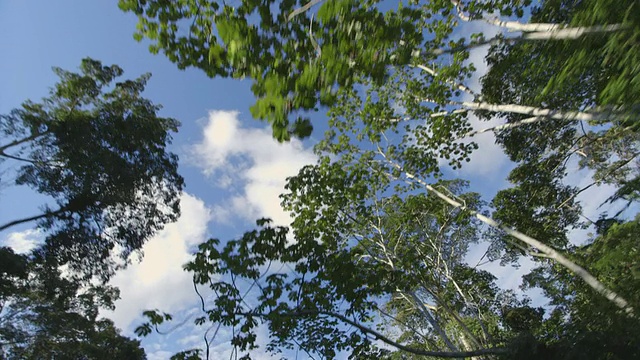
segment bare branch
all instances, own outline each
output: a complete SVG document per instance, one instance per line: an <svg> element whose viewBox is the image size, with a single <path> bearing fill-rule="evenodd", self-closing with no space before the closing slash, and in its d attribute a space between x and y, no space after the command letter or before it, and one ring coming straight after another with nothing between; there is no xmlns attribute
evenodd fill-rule
<svg viewBox="0 0 640 360"><path fill-rule="evenodd" d="M61 208L57 210L52 212L45 212L45 213L29 217L8 222L1 226L0 227L0 231L3 231L13 226L41 219L57 215L67 211L67 208Z"/></svg>
<svg viewBox="0 0 640 360"><path fill-rule="evenodd" d="M15 140L5 145L1 146L0 147L0 152L5 153L3 152L9 148L22 144L36 139L47 134L49 132L47 131L46 131L44 132L35 133L27 137L21 139Z"/></svg>

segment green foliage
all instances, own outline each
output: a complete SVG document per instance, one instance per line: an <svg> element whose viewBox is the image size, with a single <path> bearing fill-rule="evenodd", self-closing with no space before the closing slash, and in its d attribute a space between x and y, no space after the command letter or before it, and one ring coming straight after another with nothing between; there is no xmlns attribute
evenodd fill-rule
<svg viewBox="0 0 640 360"><path fill-rule="evenodd" d="M638 169L637 162L639 137L638 114L640 87L640 48L637 40L640 35L640 24L636 15L640 10L636 1L613 2L606 0L570 1L551 0L542 2L532 11L531 22L568 24L572 26L590 26L606 24L621 24L623 30L570 40L503 43L492 47L487 57L491 69L483 78L483 98L490 103L521 103L561 111L581 109L605 113L613 111L605 121L580 122L571 120L546 121L505 130L498 135L498 141L517 166L508 177L515 187L500 191L493 201L496 218L550 244L560 248L567 246L566 229L582 227L578 217L582 210L575 197L583 190L568 186L564 182L569 166L593 170L593 185L610 184L619 189L609 201L624 200L629 205L638 198ZM502 257L504 249L512 261L520 251L504 242L497 242L492 251L493 258ZM525 115L506 113L500 114L513 123L524 119Z"/></svg>
<svg viewBox="0 0 640 360"><path fill-rule="evenodd" d="M530 287L541 287L556 309L541 324L531 328L530 333L535 334L538 340L534 341L537 350L532 352L529 358L543 355L551 359L577 359L586 358L609 359L633 359L640 355L639 323L637 318L629 318L580 282L576 282L566 271L556 266L546 264L536 269L526 277L526 285ZM589 244L571 249L573 256L580 259L582 263L589 264L589 270L611 288L627 299L636 309L640 304L640 284L636 270L640 265L637 254L640 250L640 244L636 236L640 228L640 217L630 221L612 225Z"/></svg>
<svg viewBox="0 0 640 360"><path fill-rule="evenodd" d="M3 275L3 281L10 280L10 287L3 286L0 296L0 307L3 311L0 315L0 356L4 359L42 359L46 358L67 359L147 359L139 341L122 336L110 320L97 318L99 309L113 309L114 302L118 297L117 289L106 286L94 286L82 287L78 282L65 278L58 269L49 267L37 261L30 261L25 256L13 254L9 248L0 248L4 261L0 263L0 271Z"/></svg>
<svg viewBox="0 0 640 360"><path fill-rule="evenodd" d="M455 351L488 348L488 353L501 354L503 342L499 317L493 316L500 308L495 299L499 292L491 275L464 265L464 258L469 246L477 241L480 236L478 222L469 219L465 211L453 209L437 196L393 178L396 169L390 161L396 161L407 167L418 166L420 157L429 153L429 148L406 145L411 151L394 151L401 145L380 134L395 132L371 120L365 128L353 126L348 117L335 116L332 120L337 134L331 134L317 147L321 157L316 165L304 167L297 176L289 178L283 198L283 207L294 215L291 228L271 227L268 220L258 220L259 229L245 233L241 238L223 243L216 239L201 244L195 258L184 268L193 273L196 284L207 285L216 296L204 309L203 317L194 320L196 325L213 324L235 329L230 342L241 352L249 352L257 346L258 326L263 325L269 329L270 339L266 349L274 354L297 347L311 355L332 358L343 350L355 357L390 356L394 353L376 347L373 340L381 339L406 354L433 354L450 357L462 356ZM464 193L465 181L443 180L434 185L467 204L469 209L479 209L482 205L477 194ZM165 321L158 313L148 312L149 321L137 329L139 334L149 333L157 321ZM425 310L415 299L433 304L434 310ZM396 328L402 330L399 336L378 327ZM464 340L473 343L473 348L462 347ZM452 341L446 332L461 334ZM237 284L251 284L249 291ZM358 147L359 140L372 146ZM451 354L444 354L442 348L452 350Z"/></svg>
<svg viewBox="0 0 640 360"><path fill-rule="evenodd" d="M42 258L58 265L68 264L73 272L86 278L97 275L106 280L114 269L112 254L126 259L131 252L139 250L147 239L169 222L175 221L179 213L179 196L184 181L177 171L177 156L165 150L171 139L170 131L177 131L178 121L157 116L158 106L140 96L150 75L146 74L135 80L115 81L124 72L116 65L104 66L97 60L83 59L79 74L57 68L53 70L61 79L51 90L50 96L37 103L27 101L20 107L0 117L0 129L9 141L0 147L0 158L25 164L18 169L16 184L28 186L39 193L50 197L52 201L43 207L43 213L34 217L13 221L3 225L2 230L21 223L37 220L37 227L46 233L46 243L36 250ZM119 254L112 251L117 245Z"/></svg>
<svg viewBox="0 0 640 360"><path fill-rule="evenodd" d="M486 232L469 212L489 213L477 194L465 193L466 181L451 179L443 164L457 171L478 146L466 138L473 131L463 98L501 107L505 111L477 112L480 117L502 116L513 126L497 133L497 139L516 166L507 178L515 186L500 190L492 202L495 220L536 238L584 266L637 309L636 248L627 235L638 229L624 225L618 214L595 223L602 235L590 246L576 247L568 242L568 230L579 227L582 210L576 197L582 190L565 184L570 157L580 155L579 167L595 170L594 182L614 185L618 190L610 201L624 200L631 204L637 199L638 92L638 25L637 2L550 0L537 2L532 10L529 1L453 1L404 2L395 9L382 11L382 2L349 0L326 1L311 10L296 10L296 1L242 1L234 5L202 0L176 2L120 0L121 8L139 15L137 38L151 40L151 52L162 51L181 68L197 67L211 77L252 78L256 100L250 111L255 118L269 121L277 141L311 134L312 128L305 113L328 107L329 129L315 149L321 160L288 180L282 206L294 216L290 228L272 227L267 219L240 238L226 242L213 239L201 245L193 260L186 267L198 285L207 285L215 297L194 322L199 326L223 326L233 329L231 344L239 351L249 353L257 347L258 326L267 326L270 338L266 349L274 354L295 348L331 359L343 350L354 358L458 357L475 356L514 358L633 358L637 356L637 319L625 315L538 248L517 242L498 226ZM487 40L482 33L461 38L458 11L474 19L485 19L491 14L520 17L531 9L531 21L571 26L622 24L620 29L572 39L533 41L502 34ZM527 286L542 288L551 303L547 312L496 286L494 276L464 263L468 251L479 239L490 240L489 259L516 262L524 255L539 259L539 266L527 276ZM463 86L476 69L468 61L470 47L492 44L481 95ZM511 109L518 104L557 114L568 111L599 115L589 122L561 116L544 118L528 125L514 126L527 117ZM147 334L167 317L150 311L138 334ZM392 350L379 348L375 341L385 342ZM199 355L186 351L177 358ZM612 245L623 241L620 252ZM485 353L463 352L484 348Z"/></svg>
<svg viewBox="0 0 640 360"><path fill-rule="evenodd" d="M389 65L401 67L410 64L417 55L422 63L428 63L436 57L430 50L465 44L463 39L450 39L456 16L451 1L408 2L388 11L381 11L381 1L357 0L323 1L315 10L299 12L290 17L298 5L305 4L294 0L244 1L234 5L224 2L201 0L170 2L154 0L119 0L120 9L137 14L139 19L135 39L147 38L151 41L150 50L155 53L161 51L180 68L194 67L202 70L210 77L250 78L254 81L252 89L257 101L250 111L255 118L270 121L276 140L287 141L291 134L302 137L308 135L308 130L290 126L290 117L322 107L331 107L335 102L336 87L352 87L359 78L379 84L386 80ZM475 12L490 11L498 8L505 13L522 13L523 1L479 1L473 0L464 4ZM458 76L458 72L452 72L454 78Z"/></svg>

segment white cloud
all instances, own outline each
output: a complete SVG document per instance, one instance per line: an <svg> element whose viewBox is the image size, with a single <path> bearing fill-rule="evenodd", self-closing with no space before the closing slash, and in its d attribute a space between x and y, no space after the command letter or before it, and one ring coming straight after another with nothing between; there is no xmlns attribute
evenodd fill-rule
<svg viewBox="0 0 640 360"><path fill-rule="evenodd" d="M159 350L161 351L155 351L148 354L147 357L148 360L164 360L169 359L172 355L173 357L174 353L169 351Z"/></svg>
<svg viewBox="0 0 640 360"><path fill-rule="evenodd" d="M19 232L15 232L11 233L1 242L2 246L10 247L15 252L19 254L24 254L28 253L37 247L42 244L43 240L42 234L39 230L33 229L30 229Z"/></svg>
<svg viewBox="0 0 640 360"><path fill-rule="evenodd" d="M506 176L511 163L501 146L496 143L496 139L493 132L488 132L479 134L468 140L478 144L479 148L470 155L470 162L464 163L461 168L460 173L467 175L480 176L484 178L499 180L503 180ZM469 115L469 121L474 130L478 130L499 125L504 124L504 120L495 117L488 121L481 121L476 115Z"/></svg>
<svg viewBox="0 0 640 360"><path fill-rule="evenodd" d="M588 188L576 197L576 201L582 206L583 221L588 220L597 221L600 215L606 212L610 217L615 214L625 205L621 202L610 203L606 202L617 190L616 186L609 184L603 184L590 186L594 183L594 171L589 169L579 169L577 156L571 160L567 165L568 173L564 180L566 184L575 186L579 189ZM595 234L595 226L590 226L586 229L574 229L569 232L569 239L572 244L579 245L583 244L590 239L590 234ZM622 217L635 215L636 211L633 209L622 214Z"/></svg>
<svg viewBox="0 0 640 360"><path fill-rule="evenodd" d="M203 140L192 148L193 163L200 167L206 175L218 177L220 184L229 190L232 179L240 186L234 187L235 191L225 202L229 205L216 208L216 222L226 222L235 214L251 221L261 217L271 217L276 225L288 225L291 221L288 215L281 209L279 195L284 192L286 178L297 174L298 170L305 165L314 163L316 158L310 149L305 149L299 140L294 139L286 143L279 143L273 139L270 129L243 128L238 117L240 113L231 111L210 111L207 124L203 127Z"/></svg>
<svg viewBox="0 0 640 360"><path fill-rule="evenodd" d="M481 177L485 179L503 180L506 175L510 162L500 145L496 144L496 138L492 131L476 135L465 142L474 141L480 147L470 155L470 162L463 163L461 169L456 171L457 174L464 175L468 177ZM489 47L489 45L475 48L469 52L469 58L465 63L473 64L476 69L472 77L463 83L476 94L481 94L481 77L485 75L489 69L488 65L485 60ZM463 22L457 29L452 38L467 37L473 33L483 33L486 38L492 38L500 32L500 28L481 21L474 21L470 22ZM495 117L484 122L470 112L468 118L470 124L475 131L504 124L504 120ZM473 101L473 95L463 92L461 97L463 101ZM442 159L441 164L447 163Z"/></svg>
<svg viewBox="0 0 640 360"><path fill-rule="evenodd" d="M188 303L196 300L189 273L183 271L182 266L192 258L188 250L206 239L207 225L211 218L211 212L202 201L191 195L184 193L181 198L181 215L177 223L169 224L143 247L144 257L141 262L130 265L127 269L116 274L110 284L119 287L121 294L121 299L116 302L116 310L112 312L105 312L104 315L112 319L119 328L127 329L139 317L144 310L157 308L166 312L170 312L184 308Z"/></svg>

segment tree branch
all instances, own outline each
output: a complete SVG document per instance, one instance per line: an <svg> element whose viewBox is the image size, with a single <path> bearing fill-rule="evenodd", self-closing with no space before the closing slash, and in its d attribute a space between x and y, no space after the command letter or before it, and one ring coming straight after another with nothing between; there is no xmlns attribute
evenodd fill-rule
<svg viewBox="0 0 640 360"><path fill-rule="evenodd" d="M588 33L605 32L610 32L619 30L624 28L622 24L601 25L582 27L569 27L569 25L552 23L523 23L516 21L504 21L496 17L488 18L481 16L465 15L461 8L459 0L451 0L451 2L457 10L457 14L460 19L466 22L476 20L480 20L492 25L504 28L513 32L517 31L522 32L534 33L541 37L544 33L552 35L544 39L574 39ZM538 38L543 40L543 37Z"/></svg>
<svg viewBox="0 0 640 360"><path fill-rule="evenodd" d="M30 163L36 165L48 165L56 167L60 167L62 166L54 164L50 161L33 160L31 159L23 158L9 154L3 151L0 151L0 157L4 157L18 161Z"/></svg>
<svg viewBox="0 0 640 360"><path fill-rule="evenodd" d="M510 227L500 224L493 219L483 215L476 211L468 208L463 204L439 191L429 184L412 174L407 172L398 164L387 159L390 164L405 174L407 178L417 182L446 202L455 207L468 212L483 222L493 227L501 230L517 239L538 250L543 254L560 264L579 277L588 285L598 293L614 303L618 307L626 312L629 317L635 317L633 308L624 298L608 288L586 270L569 259L551 247L541 242Z"/></svg>
<svg viewBox="0 0 640 360"><path fill-rule="evenodd" d="M495 133L495 132L507 129L514 128L521 126L538 122L547 119L544 117L540 117L536 116L534 117L527 118L520 121L509 123L504 124L492 127L490 127L478 130L471 131L464 135L464 138L491 131Z"/></svg>
<svg viewBox="0 0 640 360"><path fill-rule="evenodd" d="M37 138L47 134L49 132L47 131L43 131L45 132L41 132L33 134L27 137L21 139L15 140L5 145L1 146L0 147L0 152L5 153L3 152L9 148L10 148L21 144L27 142L37 139Z"/></svg>
<svg viewBox="0 0 640 360"><path fill-rule="evenodd" d="M294 10L294 11L290 13L286 21L290 21L296 16L307 11L313 6L323 1L324 0L312 0L303 6Z"/></svg>
<svg viewBox="0 0 640 360"><path fill-rule="evenodd" d="M416 304L420 310L423 315L436 331L440 337L451 351L458 351L458 349L449 338L442 328L431 314L422 301L414 292L409 292L409 294Z"/></svg>
<svg viewBox="0 0 640 360"><path fill-rule="evenodd" d="M33 221L57 215L67 211L67 209L65 208L61 208L53 212L46 212L42 214L26 218L15 220L4 224L4 225L0 226L0 231L3 231L13 226Z"/></svg>
<svg viewBox="0 0 640 360"><path fill-rule="evenodd" d="M561 120L578 120L582 121L605 120L609 119L610 112L604 113L594 113L575 111L561 111L515 104L494 104L483 102L457 102L468 110L484 110L494 112L516 113L538 117L543 117ZM533 119L525 119L528 121L533 122Z"/></svg>
<svg viewBox="0 0 640 360"><path fill-rule="evenodd" d="M457 83L453 81L449 80L445 80L445 82L450 84L456 87L457 89L467 93L475 97L479 96L472 90L468 87L461 83ZM438 74L435 70L424 65L419 64L415 66L425 71L431 75L432 76L437 78Z"/></svg>

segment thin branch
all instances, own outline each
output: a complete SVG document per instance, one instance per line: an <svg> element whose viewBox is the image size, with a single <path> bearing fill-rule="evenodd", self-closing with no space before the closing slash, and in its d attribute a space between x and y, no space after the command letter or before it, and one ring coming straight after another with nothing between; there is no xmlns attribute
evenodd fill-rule
<svg viewBox="0 0 640 360"><path fill-rule="evenodd" d="M45 132L41 132L33 134L25 138L15 140L5 145L1 146L0 147L0 152L3 152L9 148L19 145L23 143L31 141L37 139L37 138L47 134L50 131L43 131Z"/></svg>
<svg viewBox="0 0 640 360"><path fill-rule="evenodd" d="M607 177L626 165L640 155L640 152L636 152L628 159L622 162L612 169L610 169L605 175L604 174L600 180L596 180L582 188L575 193L558 206L556 208L560 208L577 196L581 193L587 190L595 185L599 185L605 181Z"/></svg>
<svg viewBox="0 0 640 360"><path fill-rule="evenodd" d="M294 11L290 13L286 21L290 21L296 16L307 11L313 6L323 1L324 0L312 0L303 6L294 10Z"/></svg>
<svg viewBox="0 0 640 360"><path fill-rule="evenodd" d="M425 306L421 299L413 292L409 292L409 294L419 308L421 313L425 316L426 320L431 324L434 329L450 350L454 351L458 351L458 349L449 338L446 333L438 323L436 319L431 315L429 311Z"/></svg>
<svg viewBox="0 0 640 360"><path fill-rule="evenodd" d="M8 154L4 151L0 151L0 157L4 157L18 161L25 162L36 165L48 165L54 167L62 168L62 166L50 160L46 161L39 160L35 160L24 158L19 157L14 155Z"/></svg>
<svg viewBox="0 0 640 360"><path fill-rule="evenodd" d="M474 130L467 133L462 138L470 137L487 132L492 132L496 133L496 132L517 127L542 121L548 118L536 116L534 117L527 118L520 121L508 123L496 126L486 128L478 130Z"/></svg>
<svg viewBox="0 0 640 360"><path fill-rule="evenodd" d="M445 82L455 86L457 89L467 93L475 97L479 96L473 91L473 90L461 83L457 83L454 81L449 80L445 80ZM438 72L431 68L421 64L419 64L415 66L425 71L434 77L438 77Z"/></svg>
<svg viewBox="0 0 640 360"><path fill-rule="evenodd" d="M426 341L427 341L431 340L419 330L407 323L388 313L382 309L378 306L376 306L376 310L381 314L384 316L388 317L390 319L394 322L410 330L414 333L418 335Z"/></svg>
<svg viewBox="0 0 640 360"><path fill-rule="evenodd" d="M19 161L24 162L30 163L36 165L43 164L43 162L25 158L23 158L9 154L5 153L4 151L0 151L0 156Z"/></svg>
<svg viewBox="0 0 640 360"><path fill-rule="evenodd" d="M322 53L322 51L313 34L313 28L312 30L313 20L313 14L311 17L309 28L309 35L312 45L316 51L316 54L317 58L320 58Z"/></svg>
<svg viewBox="0 0 640 360"><path fill-rule="evenodd" d="M439 56L447 54L451 54L456 53L462 51L470 50L487 45L492 46L504 43L515 43L526 40L524 35L513 37L506 38L502 35L498 35L492 38L479 40L478 41L449 48L438 48L430 50L426 54L434 56ZM420 50L416 50L416 56L418 56L422 53Z"/></svg>
<svg viewBox="0 0 640 360"><path fill-rule="evenodd" d="M201 304L201 309L205 314L206 312L206 308L205 301L203 297L199 291L197 287L197 283L195 279L193 276L192 281L194 288L195 293L196 293L200 300Z"/></svg>
<svg viewBox="0 0 640 360"><path fill-rule="evenodd" d="M15 220L4 224L4 225L0 226L0 231L3 231L13 226L41 219L57 215L67 211L67 209L65 208L61 208L53 212L46 212L42 214L26 218Z"/></svg>

